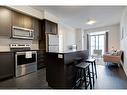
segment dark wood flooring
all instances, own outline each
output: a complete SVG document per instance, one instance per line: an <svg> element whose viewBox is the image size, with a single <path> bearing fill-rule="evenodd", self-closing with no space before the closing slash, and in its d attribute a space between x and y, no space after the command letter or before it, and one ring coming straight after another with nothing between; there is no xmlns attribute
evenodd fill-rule
<svg viewBox="0 0 127 95"><path fill-rule="evenodd" d="M98 78L96 80L95 84L94 89L127 89L127 78L122 68L123 67L118 67L110 65L108 66L103 66L99 65L97 66ZM51 87L49 87L47 82L46 81L46 71L44 67L43 69L39 70L36 72L17 78L14 78L3 81L0 82L0 89L51 89Z"/></svg>
<svg viewBox="0 0 127 95"><path fill-rule="evenodd" d="M98 77L95 83L95 87L93 88L98 89L127 89L127 78L124 72L122 67L118 67L114 65L110 64L112 65L104 66L99 66L101 65L97 66L98 73Z"/></svg>

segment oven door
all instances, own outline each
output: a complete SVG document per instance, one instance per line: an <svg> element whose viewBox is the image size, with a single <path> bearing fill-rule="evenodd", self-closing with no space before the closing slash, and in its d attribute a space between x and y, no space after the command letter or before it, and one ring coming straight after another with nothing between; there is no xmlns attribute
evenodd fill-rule
<svg viewBox="0 0 127 95"><path fill-rule="evenodd" d="M36 51L26 51L24 52L16 52L15 59L16 57L16 65L19 66L23 66L28 65L33 63L34 65L37 61L37 55Z"/></svg>

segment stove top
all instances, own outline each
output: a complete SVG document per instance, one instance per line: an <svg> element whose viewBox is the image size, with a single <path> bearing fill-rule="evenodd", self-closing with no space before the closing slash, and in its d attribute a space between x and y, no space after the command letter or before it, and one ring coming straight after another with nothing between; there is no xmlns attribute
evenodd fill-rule
<svg viewBox="0 0 127 95"><path fill-rule="evenodd" d="M10 51L16 52L21 51L30 51L31 49L30 50L30 45L28 44L12 44L8 45L10 46Z"/></svg>

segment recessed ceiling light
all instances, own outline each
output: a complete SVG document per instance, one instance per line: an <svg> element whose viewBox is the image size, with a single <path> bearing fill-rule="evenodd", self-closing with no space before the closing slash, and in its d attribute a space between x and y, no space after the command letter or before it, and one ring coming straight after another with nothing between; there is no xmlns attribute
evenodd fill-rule
<svg viewBox="0 0 127 95"><path fill-rule="evenodd" d="M92 24L96 23L96 21L91 19L89 19L86 23L86 24L90 25L94 25Z"/></svg>

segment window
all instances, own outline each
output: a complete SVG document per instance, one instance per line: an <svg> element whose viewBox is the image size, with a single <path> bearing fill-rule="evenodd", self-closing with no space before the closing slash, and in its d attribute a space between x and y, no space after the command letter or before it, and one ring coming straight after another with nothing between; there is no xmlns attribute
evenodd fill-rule
<svg viewBox="0 0 127 95"><path fill-rule="evenodd" d="M96 50L102 50L102 54L104 54L105 40L104 41L105 37L105 32L97 32L95 33L90 33L90 54L93 55L93 51Z"/></svg>

